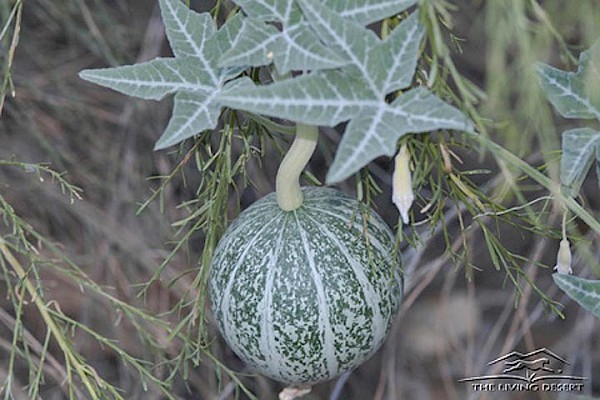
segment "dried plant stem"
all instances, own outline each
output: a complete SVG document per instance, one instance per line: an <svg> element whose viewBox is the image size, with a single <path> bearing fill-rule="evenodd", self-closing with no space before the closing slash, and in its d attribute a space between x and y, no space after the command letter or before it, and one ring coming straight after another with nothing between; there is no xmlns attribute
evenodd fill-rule
<svg viewBox="0 0 600 400"><path fill-rule="evenodd" d="M64 354L67 365L73 365L82 382L88 391L92 399L99 399L97 392L94 388L94 384L90 381L88 374L78 359L74 355L68 343L67 343L61 330L52 317L42 299L34 286L28 277L25 270L6 245L4 240L0 237L0 252L7 261L27 290L46 325L52 334Z"/></svg>

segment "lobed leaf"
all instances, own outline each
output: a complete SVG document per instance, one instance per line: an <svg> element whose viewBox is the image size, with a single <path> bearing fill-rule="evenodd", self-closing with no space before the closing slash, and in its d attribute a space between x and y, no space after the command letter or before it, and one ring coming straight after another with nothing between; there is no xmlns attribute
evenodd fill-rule
<svg viewBox="0 0 600 400"><path fill-rule="evenodd" d="M390 112L404 118L407 124L406 129L411 132L419 133L439 129L450 129L459 130L471 133L475 133L475 129L471 121L461 111L446 103L423 87L418 87L406 92L391 103Z"/></svg>
<svg viewBox="0 0 600 400"><path fill-rule="evenodd" d="M415 12L399 24L385 40L384 42L370 52L368 70L376 76L377 85L381 92L385 94L410 86L414 75L417 63L419 47L425 31L424 27L418 22L418 12Z"/></svg>
<svg viewBox="0 0 600 400"><path fill-rule="evenodd" d="M600 146L597 146L596 149L596 171L598 182L599 188L600 186Z"/></svg>
<svg viewBox="0 0 600 400"><path fill-rule="evenodd" d="M214 43L215 48L219 55L219 59L221 55L231 49L236 39L240 33L244 19L241 13L236 13L234 16L230 17L220 29L213 35L211 39Z"/></svg>
<svg viewBox="0 0 600 400"><path fill-rule="evenodd" d="M240 6L246 15L254 19L272 22L281 22L285 24L296 22L299 18L299 11L295 1L291 0L233 0L233 2Z"/></svg>
<svg viewBox="0 0 600 400"><path fill-rule="evenodd" d="M303 12L306 18L308 12L313 18L313 27L317 34L309 30L302 17L296 1L282 0L238 0L234 2L239 5L252 21L247 25L233 48L221 57L221 66L264 66L274 62L279 74L283 75L293 70L319 70L339 67L349 62L347 56L366 43L371 45L379 40L375 34L361 26L398 13L414 4L415 0L395 0L343 1L333 0L326 3L333 11L316 1L311 5L304 5ZM332 27L338 35L348 36L346 41L332 51L325 46L331 36L323 33L322 28ZM314 18L320 12L324 12L326 19L336 21L334 26L329 23L318 25L318 19ZM354 63L365 68L367 47ZM282 24L281 32L266 22L278 22ZM351 53L344 50L347 46Z"/></svg>
<svg viewBox="0 0 600 400"><path fill-rule="evenodd" d="M588 172L595 157L600 159L598 155L600 151L600 132L589 128L578 128L566 131L562 135L561 179L561 183L571 192L570 195L576 195L578 192Z"/></svg>
<svg viewBox="0 0 600 400"><path fill-rule="evenodd" d="M363 25L366 25L400 13L416 3L416 0L325 0L325 4L330 8L338 13L345 18L351 19Z"/></svg>
<svg viewBox="0 0 600 400"><path fill-rule="evenodd" d="M589 49L581 53L577 72L566 72L541 63L536 65L539 81L549 100L562 115L567 118L595 118L600 120L600 39ZM576 196L590 168L595 155L597 162L597 170L600 184L600 132L587 128L568 130L562 134L561 182L571 196Z"/></svg>
<svg viewBox="0 0 600 400"><path fill-rule="evenodd" d="M224 53L220 58L219 65L223 67L238 66L258 66L269 65L273 60L273 55L280 37L280 33L275 27L257 19L249 18L245 18L242 25L240 33L230 50Z"/></svg>
<svg viewBox="0 0 600 400"><path fill-rule="evenodd" d="M223 93L235 92L241 88L254 86L252 80L247 77L243 77L230 81L218 90L205 95L199 93L179 92L175 97L173 114L165 131L156 143L154 149L158 150L166 148L176 144L195 135L199 132L213 128L217 125L222 106L215 98L218 94Z"/></svg>
<svg viewBox="0 0 600 400"><path fill-rule="evenodd" d="M329 8L333 10L345 18L353 20L363 25L366 25L400 13L416 3L416 0L325 0L323 3ZM292 22L297 22L298 14L298 9L295 1L289 0L234 0L234 2L241 7L248 16L259 20L272 22L276 21L285 23Z"/></svg>
<svg viewBox="0 0 600 400"><path fill-rule="evenodd" d="M306 23L300 22L295 24L280 32L273 26L257 19L246 18L238 38L230 50L221 55L219 66L262 66L274 63L279 74L283 75L293 70L314 70L335 68L348 63L322 44L319 39Z"/></svg>
<svg viewBox="0 0 600 400"><path fill-rule="evenodd" d="M554 273L552 276L554 281L567 295L581 306L600 319L600 280L589 280L566 274Z"/></svg>
<svg viewBox="0 0 600 400"><path fill-rule="evenodd" d="M571 73L566 72L544 64L538 63L536 67L539 81L548 98L558 112L566 118L582 118L586 119L593 118L600 118L600 111L591 104L589 100L583 94L583 82L578 79Z"/></svg>
<svg viewBox="0 0 600 400"><path fill-rule="evenodd" d="M214 128L217 124L221 109L220 105L214 101L215 92L207 95L200 93L180 92L175 95L173 113L167 127L162 135L156 143L154 149L159 150L172 146L205 130Z"/></svg>
<svg viewBox="0 0 600 400"><path fill-rule="evenodd" d="M80 73L81 78L129 95L149 99L159 100L166 95L176 93L173 114L165 131L155 145L155 149L162 149L178 143L204 130L216 128L222 105L215 100L227 81L242 72L240 68L222 68L217 65L218 59L222 53L229 50L239 35L242 24L241 16L233 16L218 31L209 13L199 14L189 9L179 0L160 0L160 6L167 36L175 58L161 58L151 61L134 65L103 69L85 70Z"/></svg>
<svg viewBox="0 0 600 400"><path fill-rule="evenodd" d="M234 92L221 93L218 97L219 101L228 107L309 124L332 126L349 119L356 114L363 108L376 108L381 103L376 99L372 99L372 94L362 80L358 79L358 75L343 71L332 70L313 73L263 86L257 86L242 88Z"/></svg>
<svg viewBox="0 0 600 400"><path fill-rule="evenodd" d="M424 32L424 27L418 23L418 13L414 13L399 24L385 41L381 41L369 30L356 23L348 21L315 0L301 0L300 5L307 19L319 36L324 38L326 43L342 56L350 61L361 73L365 81L376 95L382 99L390 92L408 87L412 80L415 71L419 48Z"/></svg>
<svg viewBox="0 0 600 400"><path fill-rule="evenodd" d="M556 109L566 118L581 118L588 119L593 118L600 119L600 39L595 45L580 55L580 64L577 72L566 72L541 63L535 64L541 86Z"/></svg>
<svg viewBox="0 0 600 400"><path fill-rule="evenodd" d="M339 182L347 178L376 158L384 155L391 156L395 153L397 140L408 133L420 133L438 129L455 129L474 133L474 127L464 114L457 109L447 104L423 88L419 87L405 93L394 101L391 105L365 110L350 122L337 149L333 164L330 168L326 179L328 184Z"/></svg>
<svg viewBox="0 0 600 400"><path fill-rule="evenodd" d="M383 155L392 156L395 152L397 139L407 132L402 129L403 118L389 112L387 107L370 108L364 109L359 115L351 120L346 129L336 152L335 157L326 177L326 183L331 184L342 181L358 171L376 157Z"/></svg>
<svg viewBox="0 0 600 400"><path fill-rule="evenodd" d="M211 63L210 50L212 50L207 41L216 31L216 27L209 13L204 13L200 14L192 11L179 0L159 0L163 22L165 26L166 34L173 52L176 58L187 57L192 57L200 60L201 64L209 75L211 80L214 85L218 85L218 78ZM212 55L214 56L215 50Z"/></svg>
<svg viewBox="0 0 600 400"><path fill-rule="evenodd" d="M282 31L274 56L274 63L277 70L281 75L285 74L293 70L303 70L301 71L331 69L348 64L348 60L340 56L322 44L319 38L310 28L306 22L300 22Z"/></svg>
<svg viewBox="0 0 600 400"><path fill-rule="evenodd" d="M415 71L419 49L424 29L418 22L418 14L414 13L399 24L385 41L380 41L372 32L356 22L348 20L316 0L297 0L305 18L317 35L336 53L350 63L338 69L318 72L260 87L248 86L237 91L218 95L219 102L229 107L308 124L331 126L350 120L327 176L327 184L336 183L352 175L375 158L384 155L393 156L398 138L410 132L419 133L437 129L456 129L474 132L474 128L462 112L444 102L422 88L413 89L403 94L390 104L385 100L388 93L410 86Z"/></svg>
<svg viewBox="0 0 600 400"><path fill-rule="evenodd" d="M323 5L317 0L298 0L301 8L305 17L316 33L323 41L341 57L350 61L353 65L359 69L365 81L374 93L378 93L379 91L370 71L367 66L369 52L381 42L379 38L370 30L355 22L344 19L338 14ZM385 66L380 66L380 68L385 68Z"/></svg>
<svg viewBox="0 0 600 400"><path fill-rule="evenodd" d="M83 78L128 94L149 99L159 99L168 94L176 93L173 116L155 148L160 149L173 145L202 131L216 127L222 106L230 107L307 124L331 126L350 120L328 178L330 184L344 179L380 155L393 155L397 139L408 132L422 132L435 129L461 129L472 132L473 126L462 113L421 88L408 91L389 104L385 97L391 92L408 87L413 77L424 29L419 25L416 13L403 20L383 42L363 25L377 18L401 11L412 5L415 1L328 1L335 11L316 0L236 0L249 17L234 16L218 31L208 13L200 14L188 9L180 0L159 0L167 34L176 58L162 59L131 66L81 72ZM248 66L269 65L272 61L280 74L292 70L313 70L310 74L262 86L255 86L247 77L225 83ZM282 31L267 22L281 22Z"/></svg>
<svg viewBox="0 0 600 400"><path fill-rule="evenodd" d="M186 57L181 59L167 58L160 58L147 62L134 65L92 70L85 70L80 72L80 78L112 89L128 95L146 99L158 100L169 94L182 90L206 93L213 92L214 88L210 83L211 79L208 73L198 65L195 58Z"/></svg>

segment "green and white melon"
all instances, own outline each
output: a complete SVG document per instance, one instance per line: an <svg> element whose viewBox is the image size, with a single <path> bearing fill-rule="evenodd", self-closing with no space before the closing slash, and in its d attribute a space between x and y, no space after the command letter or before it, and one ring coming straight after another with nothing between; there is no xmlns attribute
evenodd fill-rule
<svg viewBox="0 0 600 400"><path fill-rule="evenodd" d="M236 354L258 372L271 378L289 384L310 384L330 379L361 364L381 346L402 298L402 278L399 259L394 257L394 235L381 218L372 210L365 226L357 201L336 190L327 188L303 188L304 201L301 207L292 211L284 211L277 205L275 193L269 194L246 209L230 226L216 248L211 268L209 282L213 314L225 339Z"/></svg>

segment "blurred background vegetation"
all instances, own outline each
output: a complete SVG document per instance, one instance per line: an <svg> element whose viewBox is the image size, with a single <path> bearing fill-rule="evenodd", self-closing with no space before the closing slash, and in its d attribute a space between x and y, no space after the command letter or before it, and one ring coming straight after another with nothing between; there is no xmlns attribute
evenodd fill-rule
<svg viewBox="0 0 600 400"><path fill-rule="evenodd" d="M176 149L154 153L152 147L169 118L171 103L138 101L81 81L76 74L82 69L134 63L169 54L156 1L143 0L0 0L2 92L5 96L0 123L0 397L7 399L119 398L130 399L275 399L281 385L250 373L220 340L203 302L205 266L218 237L239 210L273 189L277 165L291 137L265 130L253 120L243 122L243 130L202 135ZM421 195L414 209L415 227L404 229L407 288L406 299L385 348L358 370L317 387L306 399L448 399L485 398L457 380L462 377L496 372L486 363L509 351L547 347L569 360L566 372L587 377L584 394L600 396L600 324L558 292L550 278L560 235L561 209L553 204L547 190L476 146L443 139L453 155L452 167L471 193L492 207L490 215L470 210L468 195L445 177L439 187L428 180L432 169L443 176L444 161L439 141L422 138L411 143L418 155L414 171ZM600 37L600 7L597 0L460 0L422 0L419 5L433 16L427 27L429 39L422 71L440 59L440 91L474 116L492 139L557 181L561 132L581 122L557 118L537 85L532 66L536 60L573 71L579 53ZM391 161L382 158L362 172L362 185L351 180L339 186L343 191L364 196L374 184L382 190L370 200L392 227L398 225L397 211L391 202ZM576 218L568 225L577 251L574 268L579 276L600 276L598 237ZM340 135L336 129L323 129L320 147L309 168L314 178L322 181ZM578 201L597 218L600 202L595 176L589 176ZM215 10L221 20L234 8L227 2L190 1L197 11ZM568 393L510 395L505 398L568 399ZM435 198L436 217L429 219L421 211Z"/></svg>

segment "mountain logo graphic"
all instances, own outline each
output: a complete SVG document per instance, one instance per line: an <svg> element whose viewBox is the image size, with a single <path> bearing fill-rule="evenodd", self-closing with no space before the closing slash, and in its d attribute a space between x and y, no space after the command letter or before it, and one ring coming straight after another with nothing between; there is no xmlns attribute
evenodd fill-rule
<svg viewBox="0 0 600 400"><path fill-rule="evenodd" d="M583 381L587 378L563 374L565 367L570 364L563 358L547 348L541 348L527 353L522 353L518 351L513 351L496 359L489 362L487 366L492 367L496 365L500 365L502 369L500 374L485 375L465 378L460 379L459 382L492 381L493 380L513 380L522 381L531 384L540 381L554 380Z"/></svg>

